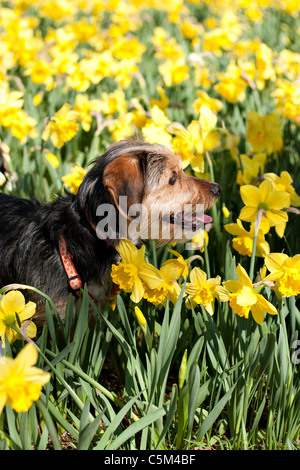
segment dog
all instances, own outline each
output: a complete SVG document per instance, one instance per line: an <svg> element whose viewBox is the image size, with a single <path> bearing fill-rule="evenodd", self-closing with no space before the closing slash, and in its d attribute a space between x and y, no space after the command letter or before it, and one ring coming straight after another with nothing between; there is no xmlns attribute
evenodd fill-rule
<svg viewBox="0 0 300 470"><path fill-rule="evenodd" d="M68 297L71 291L76 300L81 288L86 283L91 296L105 303L110 296L113 289L110 273L112 265L120 259L116 249L120 238L120 224L126 221L126 228L137 220L136 214L130 216L130 207L141 207L146 210L149 220L155 212L154 207L159 211L163 206L181 208L186 204L191 208L188 214L171 209L167 214L160 210L158 238L160 238L162 226L168 226L171 232L165 240L159 239L158 243L165 244L176 240L175 229L188 223L189 229L199 222L205 223L211 220L204 212L210 209L220 194L221 188L217 183L207 181L185 174L181 167L180 159L166 147L158 144L150 144L141 140L132 140L128 139L112 144L105 153L93 162L93 166L86 174L76 194L65 192L50 203L44 203L18 198L4 194L0 194L0 286L18 283L39 289L52 299L63 322ZM28 289L28 300L36 301L37 306L34 322L39 326L45 323L45 306L44 299ZM105 232L103 224L104 216L99 216L99 207L112 207L118 217L113 230L109 227L111 218L106 220L109 229ZM150 225L140 218L140 234L146 232ZM127 237L136 244L140 243L142 237L137 233L132 237ZM203 214L199 216L195 215L196 204L203 206ZM121 208L120 201L123 197L126 201L126 206Z"/></svg>

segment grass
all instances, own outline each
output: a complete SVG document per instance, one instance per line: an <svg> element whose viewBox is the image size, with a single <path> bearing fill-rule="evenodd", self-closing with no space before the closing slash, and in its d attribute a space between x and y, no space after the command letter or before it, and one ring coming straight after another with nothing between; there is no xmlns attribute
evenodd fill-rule
<svg viewBox="0 0 300 470"><path fill-rule="evenodd" d="M123 292L118 296L116 309L112 311L107 305L102 312L90 301L86 287L77 305L73 330L71 297L67 306L65 324L61 323L51 299L46 299L47 324L36 341L40 351L37 367L51 371L51 381L44 387L40 397L27 412L19 413L6 406L0 417L0 448L15 450L75 449L82 450L193 450L201 448L228 450L300 450L300 378L295 346L299 337L300 314L298 300L294 297L278 300L273 290L266 288L266 298L278 308L278 316L267 316L262 325L236 315L227 303L217 301L214 315L210 316L202 305L187 310L184 299L184 278L183 288L175 306L170 302L156 307L144 300L139 305L147 321L146 330L141 327L134 313L134 305L127 294ZM10 147L10 178L2 190L7 193L47 201L52 200L55 193L63 191L61 178L78 162L85 167L115 140L103 116L104 125L99 132L95 118L88 132L80 128L75 137L60 149L41 139L45 118L53 115L66 101L73 104L78 91L65 88L64 78L54 89L46 90L43 83L35 84L19 62L14 65L7 80L14 90L18 85L10 77L18 77L24 90L24 110L37 120L38 137L22 143L3 126L0 130L0 139ZM201 267L212 277L219 275L225 280L236 278L236 267L239 262L255 279L264 263L262 258L242 256L232 248L232 239L223 227L226 223L236 221L242 205L237 178L238 165L227 149L222 146L205 156L205 172L222 186L222 195L212 211L214 223L202 256L203 260L195 259L191 265ZM150 100L157 97L156 86L164 81L159 72L152 36L155 27L161 26L182 46L187 58L193 49L191 41L183 37L177 24L170 21L167 9L148 8L144 17L144 26L139 26L136 35L147 47L129 86L125 87L127 110L135 97L150 112ZM288 30L290 51L299 51L299 37L293 33L299 26L299 17L271 7L260 24L253 23L241 14L239 22L245 25L244 39L257 37L278 52L285 48ZM247 88L245 100L234 104L222 99L223 108L218 115L219 122L240 138L239 153L247 152L249 144L246 140L247 114L251 109L265 114L274 110L274 102L271 98L273 83L269 81L262 90ZM293 178L296 191L300 192L299 134L297 124L286 118L283 125L284 148L276 155L269 155L263 172L288 171ZM194 80L195 69L189 65L191 78L170 87L163 85L170 102L166 112L171 122L177 121L186 127L196 116L193 105L199 85ZM291 213L284 237L280 239L272 230L267 236L272 252L285 252L291 256L299 253L299 216ZM89 98L99 98L101 92L111 93L118 86L113 77L106 77L97 85L91 83L87 91ZM150 262L159 268L170 255L167 248L157 248L148 242L146 252ZM233 51L222 52L221 56L212 54L207 60L211 73L225 69ZM202 21L216 14L207 1L203 6L187 3L191 15ZM40 10L43 38L51 27L58 28L66 23L42 15ZM25 344L24 340L6 344L6 354L13 357ZM55 154L60 162L55 169L45 157L45 147ZM186 252L184 245L175 247L185 258L199 254L198 250ZM38 107L33 105L33 98L41 90L45 95ZM102 18L104 29L110 24L111 12L107 11ZM230 217L226 218L222 210L223 204L230 210ZM208 90L211 97L218 97L212 85ZM88 316L89 306L95 311L94 319ZM84 47L81 43L76 50L81 57ZM31 7L23 15L31 15L35 10ZM86 47L91 49L95 46L87 41Z"/></svg>

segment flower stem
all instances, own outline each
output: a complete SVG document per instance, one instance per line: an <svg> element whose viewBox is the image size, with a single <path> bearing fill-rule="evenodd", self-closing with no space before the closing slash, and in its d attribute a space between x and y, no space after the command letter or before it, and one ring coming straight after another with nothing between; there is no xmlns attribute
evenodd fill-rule
<svg viewBox="0 0 300 470"><path fill-rule="evenodd" d="M252 282L253 282L254 273L254 269L256 253L257 238L261 220L261 218L264 213L264 209L260 209L258 212L255 222L252 251L250 263L249 276Z"/></svg>

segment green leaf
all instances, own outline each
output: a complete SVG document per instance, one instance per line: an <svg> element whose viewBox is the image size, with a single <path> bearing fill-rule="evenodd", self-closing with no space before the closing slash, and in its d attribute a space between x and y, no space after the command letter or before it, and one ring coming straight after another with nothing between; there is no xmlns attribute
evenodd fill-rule
<svg viewBox="0 0 300 470"><path fill-rule="evenodd" d="M90 446L91 442L97 431L99 427L102 418L102 414L99 414L91 423L89 422L90 408L90 403L88 399L85 405L83 411L82 409L82 414L80 422L79 437L77 445L77 450L88 450Z"/></svg>
<svg viewBox="0 0 300 470"><path fill-rule="evenodd" d="M113 434L116 429L120 424L124 417L129 411L138 398L139 394L128 401L128 403L124 405L124 407L120 410L112 421L111 423L105 431L100 441L96 447L95 446L94 450L104 450L105 448L109 449L108 443L109 445L109 441L113 439Z"/></svg>
<svg viewBox="0 0 300 470"><path fill-rule="evenodd" d="M127 428L114 440L112 442L107 448L107 450L116 450L120 448L127 440L134 436L139 432L162 417L166 414L166 408L161 408L148 414L132 424Z"/></svg>

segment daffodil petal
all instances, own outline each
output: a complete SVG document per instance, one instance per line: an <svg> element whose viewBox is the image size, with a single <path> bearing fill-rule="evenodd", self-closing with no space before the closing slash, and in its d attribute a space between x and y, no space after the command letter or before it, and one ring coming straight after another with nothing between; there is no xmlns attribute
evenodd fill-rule
<svg viewBox="0 0 300 470"><path fill-rule="evenodd" d="M261 196L261 201L267 201L269 196L274 190L272 183L268 180L265 180L260 184L259 189Z"/></svg>
<svg viewBox="0 0 300 470"><path fill-rule="evenodd" d="M243 228L242 223L240 219L239 220L238 218L236 223L231 223L224 225L225 230L232 235L236 235L241 236L249 233Z"/></svg>
<svg viewBox="0 0 300 470"><path fill-rule="evenodd" d="M278 223L275 227L276 234L281 238L285 235L284 234L286 226L286 222L283 223L279 224Z"/></svg>
<svg viewBox="0 0 300 470"><path fill-rule="evenodd" d="M245 307L254 305L257 301L257 297L249 287L245 287L245 285L238 294L236 300L238 305Z"/></svg>
<svg viewBox="0 0 300 470"><path fill-rule="evenodd" d="M277 210L267 210L266 212L266 216L270 224L271 225L275 226L279 224L286 223L288 220L288 216L286 212Z"/></svg>
<svg viewBox="0 0 300 470"><path fill-rule="evenodd" d="M273 305L268 301L260 294L257 294L257 303L262 309L270 314L275 315L278 313L277 310L274 305Z"/></svg>
<svg viewBox="0 0 300 470"><path fill-rule="evenodd" d="M238 291L242 286L241 282L236 280L231 280L223 282L225 289L232 293L234 293Z"/></svg>
<svg viewBox="0 0 300 470"><path fill-rule="evenodd" d="M141 279L137 277L134 283L131 296L130 295L131 300L135 303L139 303L142 298L144 294L144 290L143 285Z"/></svg>
<svg viewBox="0 0 300 470"><path fill-rule="evenodd" d="M241 199L242 197L243 203L247 206L254 207L258 207L261 201L261 193L260 189L255 186L251 185L245 185L240 188Z"/></svg>
<svg viewBox="0 0 300 470"><path fill-rule="evenodd" d="M20 291L15 291L13 290L8 292L8 293L4 295L1 301L1 308L7 313L13 313L13 314L21 312L24 309L25 305L25 299L23 295Z"/></svg>
<svg viewBox="0 0 300 470"><path fill-rule="evenodd" d="M137 250L136 246L133 243L126 239L121 239L117 247L116 248L121 257L123 262L126 263L131 263L132 257L132 253L135 253Z"/></svg>
<svg viewBox="0 0 300 470"><path fill-rule="evenodd" d="M36 347L29 343L25 345L25 346L17 355L15 360L19 370L23 370L28 368L28 367L32 366L37 362L38 356L38 351Z"/></svg>
<svg viewBox="0 0 300 470"><path fill-rule="evenodd" d="M29 367L31 368L26 371L26 380L32 381L36 384L41 385L45 385L49 380L51 376L51 374L40 369L36 367Z"/></svg>
<svg viewBox="0 0 300 470"><path fill-rule="evenodd" d="M244 206L241 210L239 216L240 219L242 220L251 222L254 221L257 213L257 208L255 207Z"/></svg>
<svg viewBox="0 0 300 470"><path fill-rule="evenodd" d="M236 269L238 276L243 286L247 286L251 288L252 290L252 283L245 269L240 265L238 265Z"/></svg>
<svg viewBox="0 0 300 470"><path fill-rule="evenodd" d="M6 394L4 394L0 393L0 416L1 414L1 413L6 404L7 398Z"/></svg>
<svg viewBox="0 0 300 470"><path fill-rule="evenodd" d="M30 318L35 314L36 310L36 304L33 302L30 301L25 305L24 309L20 312L19 317L22 322Z"/></svg>
<svg viewBox="0 0 300 470"><path fill-rule="evenodd" d="M261 325L263 323L264 319L264 310L258 304L254 304L253 306L252 304L251 311L252 315L256 323L260 324Z"/></svg>
<svg viewBox="0 0 300 470"><path fill-rule="evenodd" d="M270 272L275 271L283 271L282 264L288 259L288 255L284 253L271 253L267 255L265 259L265 263L267 267Z"/></svg>
<svg viewBox="0 0 300 470"><path fill-rule="evenodd" d="M206 303L205 308L210 315L213 316L214 312L214 302L212 302L207 304Z"/></svg>
<svg viewBox="0 0 300 470"><path fill-rule="evenodd" d="M147 284L150 289L154 289L160 286L164 280L159 270L149 263L145 263L143 267L139 270L139 277Z"/></svg>
<svg viewBox="0 0 300 470"><path fill-rule="evenodd" d="M27 327L26 330L26 335L30 338L35 338L37 334L37 328L35 324L36 323L31 322Z"/></svg>
<svg viewBox="0 0 300 470"><path fill-rule="evenodd" d="M199 268L196 267L195 269L194 267L190 273L190 279L192 283L200 285L204 283L205 282L207 277L206 273Z"/></svg>
<svg viewBox="0 0 300 470"><path fill-rule="evenodd" d="M279 191L274 191L267 197L267 202L269 206L270 207L275 210L279 210L290 206L290 196L287 192Z"/></svg>
<svg viewBox="0 0 300 470"><path fill-rule="evenodd" d="M222 286L216 286L216 290L215 291L217 299L223 302L225 302L229 300L228 292L226 288Z"/></svg>

